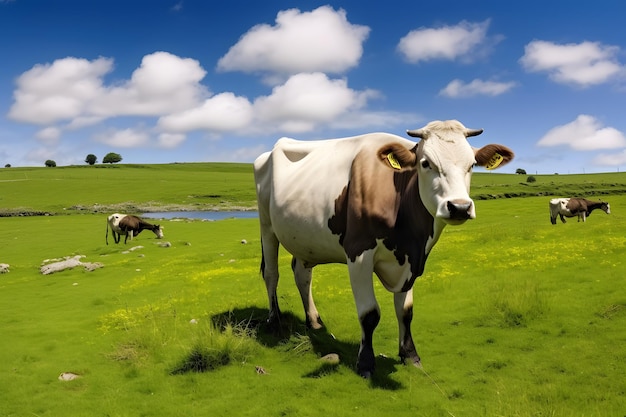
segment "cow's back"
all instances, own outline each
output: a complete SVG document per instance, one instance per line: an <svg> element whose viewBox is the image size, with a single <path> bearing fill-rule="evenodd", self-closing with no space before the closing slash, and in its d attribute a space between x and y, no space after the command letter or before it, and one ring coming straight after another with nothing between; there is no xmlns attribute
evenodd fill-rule
<svg viewBox="0 0 626 417"><path fill-rule="evenodd" d="M112 230L118 233L120 233L121 232L120 223L127 215L118 213L115 213L109 216L108 215L107 221Z"/></svg>
<svg viewBox="0 0 626 417"><path fill-rule="evenodd" d="M367 148L375 152L384 144L390 142L406 143L407 148L414 146L413 142L397 136L383 133L374 133L355 137L320 141L300 141L284 138L279 140L271 151L260 156L254 163L261 225L271 226L279 240L288 251L297 257L310 263L345 262L345 253L339 242L338 236L330 231L327 221L335 214L335 202L348 184L353 160L361 150Z"/></svg>

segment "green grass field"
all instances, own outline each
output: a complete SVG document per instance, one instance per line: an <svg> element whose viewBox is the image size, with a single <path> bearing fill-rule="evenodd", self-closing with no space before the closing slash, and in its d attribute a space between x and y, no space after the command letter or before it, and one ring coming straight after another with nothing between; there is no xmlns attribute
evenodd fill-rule
<svg viewBox="0 0 626 417"><path fill-rule="evenodd" d="M477 200L477 219L458 227L448 227L429 258L424 276L416 282L413 333L424 369L401 365L397 358L397 330L391 294L375 283L383 316L374 337L378 371L372 380L362 380L354 370L360 334L345 265L324 265L314 270L314 294L326 328L315 333L305 330L301 303L290 273L288 254L283 252L279 296L287 321L283 335L274 335L262 324L268 312L265 288L259 273L259 225L255 219L162 222L168 247L160 247L153 234L145 232L129 245L104 244L106 208L179 207L201 210L255 206L251 166L243 164L176 164L168 165L0 169L0 213L43 211L55 215L0 218L0 263L10 264L10 273L0 275L0 416L316 416L320 415L529 416L620 416L626 414L626 293L624 286L626 231L626 175L613 174L537 176L537 183L525 184L525 176L480 173L474 176L472 194ZM585 223L549 224L548 198L577 194L610 201L612 214L595 211ZM84 261L105 264L91 273L78 268L48 275L38 273L43 260L84 254ZM327 353L338 353L340 364L319 361ZM59 381L62 371L81 375L74 381ZM135 181L149 186L139 189L130 187Z"/></svg>

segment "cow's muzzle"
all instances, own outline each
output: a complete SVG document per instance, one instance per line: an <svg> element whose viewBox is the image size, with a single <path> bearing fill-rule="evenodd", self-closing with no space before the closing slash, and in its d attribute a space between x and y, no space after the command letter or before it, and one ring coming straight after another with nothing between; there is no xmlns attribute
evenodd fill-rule
<svg viewBox="0 0 626 417"><path fill-rule="evenodd" d="M470 200L452 200L447 202L447 208L449 215L449 220L459 220L464 221L475 217L473 207L473 202Z"/></svg>

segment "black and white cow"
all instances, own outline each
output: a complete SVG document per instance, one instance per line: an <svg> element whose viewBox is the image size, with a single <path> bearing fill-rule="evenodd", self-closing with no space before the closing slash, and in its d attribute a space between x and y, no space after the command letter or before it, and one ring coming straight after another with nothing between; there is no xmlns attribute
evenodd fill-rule
<svg viewBox="0 0 626 417"><path fill-rule="evenodd" d="M163 232L161 226L157 225L153 225L143 220L136 216L117 213L115 213L107 217L107 227L105 239L108 246L108 231L110 226L115 243L120 243L121 235L125 235L125 240L124 242L126 245L129 235L132 242L134 236L137 236L142 230L150 230L155 233L157 239L163 238Z"/></svg>
<svg viewBox="0 0 626 417"><path fill-rule="evenodd" d="M369 377L375 369L375 358L372 343L373 333L380 319L380 310L376 299L372 280L374 272L388 291L394 292L395 309L399 326L399 353L401 360L421 364L410 330L413 312L412 284L423 273L426 260L446 225L459 225L476 216L474 203L468 195L473 165L495 168L512 160L513 152L505 146L493 144L478 148L471 147L466 138L481 134L483 130L471 130L454 120L432 122L420 129L407 132L410 136L420 138L419 143L386 133L375 133L343 139L312 141L299 141L285 138L278 140L272 151L260 155L254 163L262 244L262 259L261 268L269 300L269 323L278 323L280 314L277 297L279 249L281 243L293 256L292 267L304 307L307 324L315 329L323 326L311 293L312 267L326 263L346 263L362 331L357 366L359 375Z"/></svg>
<svg viewBox="0 0 626 417"><path fill-rule="evenodd" d="M593 201L582 198L556 198L550 200L549 204L550 210L550 220L553 225L557 223L557 216L561 218L562 224L566 222L565 217L578 217L578 222L582 221L585 222L587 217L590 216L591 212L596 209L600 209L610 215L610 207L609 203L601 201Z"/></svg>

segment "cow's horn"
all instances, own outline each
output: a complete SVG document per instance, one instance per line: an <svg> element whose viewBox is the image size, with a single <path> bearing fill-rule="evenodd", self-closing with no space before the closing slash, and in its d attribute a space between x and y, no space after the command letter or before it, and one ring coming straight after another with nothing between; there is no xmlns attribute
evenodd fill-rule
<svg viewBox="0 0 626 417"><path fill-rule="evenodd" d="M417 129L413 130L408 130L406 131L409 136L414 137L424 138L425 133L423 129Z"/></svg>
<svg viewBox="0 0 626 417"><path fill-rule="evenodd" d="M466 132L466 137L470 137L480 135L482 132L483 134L483 129L467 129Z"/></svg>

